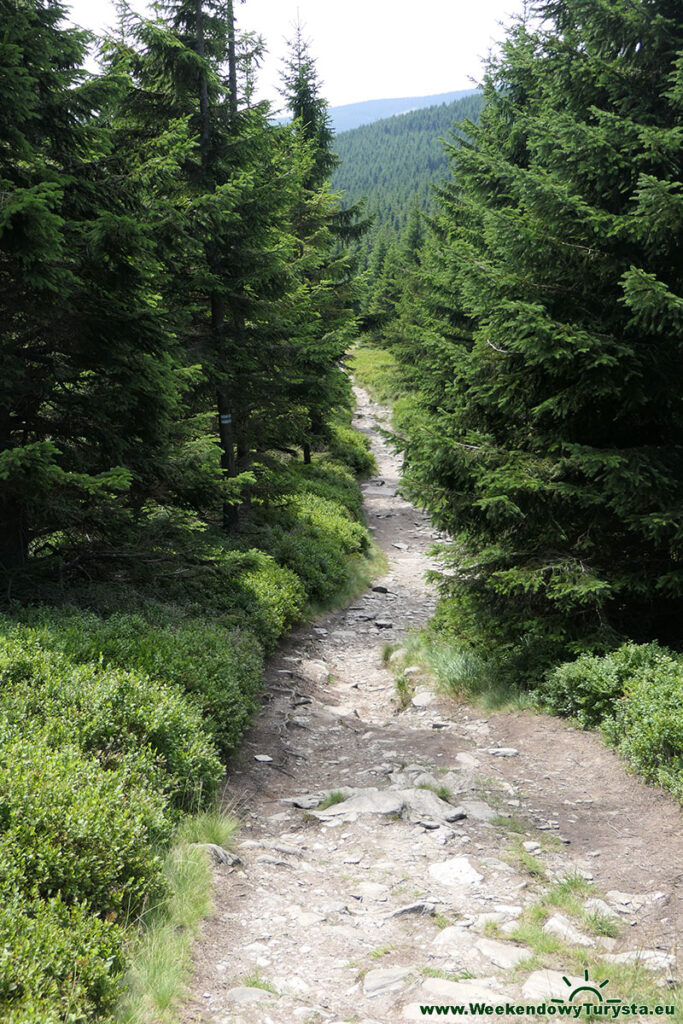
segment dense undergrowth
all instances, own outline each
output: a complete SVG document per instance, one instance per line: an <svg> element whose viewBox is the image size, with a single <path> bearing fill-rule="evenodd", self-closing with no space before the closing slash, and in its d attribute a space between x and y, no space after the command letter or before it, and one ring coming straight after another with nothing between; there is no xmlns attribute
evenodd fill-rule
<svg viewBox="0 0 683 1024"><path fill-rule="evenodd" d="M317 455L311 465L284 460L267 472L238 536L231 538L205 525L176 531L174 550L159 553L157 573L140 562L98 575L93 562L86 577L48 588L53 603L16 602L0 619L0 868L0 1017L11 1024L135 1020L135 1011L120 1009L122 979L142 933L155 938L146 944L148 973L154 974L156 949L173 962L184 921L168 924L168 907L177 897L179 873L199 880L205 870L187 850L188 818L214 806L224 767L258 704L264 658L288 629L318 608L329 606L350 589L362 587L371 575L373 558L354 473L368 473L374 464L364 439L345 426L334 433L331 453Z"/></svg>
<svg viewBox="0 0 683 1024"><path fill-rule="evenodd" d="M583 728L598 728L606 742L613 746L645 780L661 786L683 803L683 656L655 643L637 644L624 637L615 637L612 649L603 647L568 658L566 645L559 641L554 649L546 636L542 650L533 636L512 641L478 632L475 621L462 602L443 596L429 628L409 639L402 656L393 662L403 686L402 667L419 662L446 692L490 708L531 707L570 719ZM411 432L411 400L394 357L388 351L359 347L354 351L354 373L358 382L369 389L376 401L394 401L393 425L398 434Z"/></svg>

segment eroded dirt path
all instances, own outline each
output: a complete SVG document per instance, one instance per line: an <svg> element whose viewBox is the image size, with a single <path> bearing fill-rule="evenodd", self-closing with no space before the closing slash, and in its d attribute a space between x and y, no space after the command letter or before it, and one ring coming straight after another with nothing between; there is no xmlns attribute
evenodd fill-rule
<svg viewBox="0 0 683 1024"><path fill-rule="evenodd" d="M549 931L569 946L624 959L640 953L643 971L660 982L663 1003L675 973L682 914L683 856L680 814L673 801L633 779L598 739L552 719L528 714L485 714L418 686L413 704L400 711L392 673L382 664L382 648L428 620L435 598L423 580L434 535L426 518L396 493L401 465L381 439L375 420L387 414L360 392L357 425L371 436L380 471L364 488L368 520L390 561L389 573L356 602L292 636L269 666L267 697L226 785L226 803L234 802L245 825L238 844L241 866L216 869L215 914L206 922L196 947L194 979L183 1019L188 1024L284 1024L353 1021L369 1024L424 1019L419 1005L512 999L524 1003L566 994L561 974L541 970L542 962L528 960L534 950L513 937L522 913L563 877L582 878L590 885L575 897L581 905L598 894L607 897L598 912L616 922L617 938L599 937L576 915L559 906ZM535 857L545 874L540 879L521 863L525 855ZM339 801L321 810L320 801L333 790Z"/></svg>

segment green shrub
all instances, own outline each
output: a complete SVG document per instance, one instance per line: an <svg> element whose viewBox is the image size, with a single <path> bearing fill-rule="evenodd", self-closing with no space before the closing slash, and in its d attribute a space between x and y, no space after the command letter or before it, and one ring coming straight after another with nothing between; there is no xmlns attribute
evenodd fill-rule
<svg viewBox="0 0 683 1024"><path fill-rule="evenodd" d="M683 661L661 650L651 657L650 661L636 668L626 682L624 698L618 701L614 720L605 724L604 731L606 737L644 778L662 786L683 802Z"/></svg>
<svg viewBox="0 0 683 1024"><path fill-rule="evenodd" d="M280 565L270 556L260 553L259 565L243 576L240 582L241 588L240 603L248 617L248 621L267 653L271 653L280 638L302 619L306 602L306 591L303 583L292 570Z"/></svg>
<svg viewBox="0 0 683 1024"><path fill-rule="evenodd" d="M222 766L201 718L201 713L184 695L172 688L153 681L142 675L88 664L75 666L62 654L46 651L39 646L40 640L51 636L48 627L39 632L29 627L17 627L0 640L0 707L6 728L24 722L38 723L53 744L64 742L77 743L84 751L96 754L105 766L118 763L121 754L142 756L146 751L151 755L140 766L142 772L170 795L177 806L192 809L214 796L223 773ZM90 617L77 613L73 623L87 623Z"/></svg>
<svg viewBox="0 0 683 1024"><path fill-rule="evenodd" d="M616 714L617 703L624 693L628 681L636 671L646 666L653 665L661 654L661 648L655 643L644 645L626 644L604 656L584 654L574 661L562 664L546 674L538 688L538 699L542 707L558 715L572 717L584 728L595 727Z"/></svg>
<svg viewBox="0 0 683 1024"><path fill-rule="evenodd" d="M357 476L365 476L369 475L377 470L376 460L370 449L370 441L366 436L349 425L337 423L331 426L328 444L330 455L351 468Z"/></svg>
<svg viewBox="0 0 683 1024"><path fill-rule="evenodd" d="M104 667L114 666L148 675L152 678L181 688L197 702L204 715L204 727L209 730L224 753L234 750L257 703L262 676L262 656L260 647L251 635L229 630L206 619L192 619L172 625L152 625L140 614L114 614L103 620L94 614L68 609L60 611L49 609L28 618L36 627L41 644L47 648L62 651L70 660L81 663L101 661Z"/></svg>
<svg viewBox="0 0 683 1024"><path fill-rule="evenodd" d="M172 824L166 813L167 802L162 795L144 786L124 758L118 767L105 770L97 761L74 746L63 746L55 751L43 734L28 731L0 745L0 774L4 780L0 798L0 897L26 895L47 899L60 895L65 904L88 904L93 913L123 917L137 912L145 902L159 898L164 891L157 845L170 837Z"/></svg>
<svg viewBox="0 0 683 1024"><path fill-rule="evenodd" d="M298 466L293 476L293 490L298 491L303 490L334 502L344 507L359 522L362 518L362 495L354 476L348 467L340 463L325 459L306 466Z"/></svg>
<svg viewBox="0 0 683 1024"><path fill-rule="evenodd" d="M98 919L87 907L65 905L58 896L48 901L12 902L0 907L0 1019L7 1024L79 1024L96 1018L100 1020L112 1010L118 995L118 980L124 970L123 949L124 931L115 924Z"/></svg>

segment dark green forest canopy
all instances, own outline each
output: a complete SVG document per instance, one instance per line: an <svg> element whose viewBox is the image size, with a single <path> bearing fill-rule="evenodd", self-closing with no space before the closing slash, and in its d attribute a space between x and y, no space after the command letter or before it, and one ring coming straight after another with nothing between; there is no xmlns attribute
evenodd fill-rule
<svg viewBox="0 0 683 1024"><path fill-rule="evenodd" d="M681 191L683 172L683 28L679 4L668 0L565 0L533 4L533 18L513 28L485 80L486 107L467 141L450 146L451 180L442 187L435 232L420 256L421 268L383 332L401 361L415 404L406 450L411 493L429 509L438 524L459 539L443 589L454 598L461 634L484 635L501 650L507 644L525 650L526 669L587 646L609 645L622 636L680 643L683 602L683 287Z"/></svg>

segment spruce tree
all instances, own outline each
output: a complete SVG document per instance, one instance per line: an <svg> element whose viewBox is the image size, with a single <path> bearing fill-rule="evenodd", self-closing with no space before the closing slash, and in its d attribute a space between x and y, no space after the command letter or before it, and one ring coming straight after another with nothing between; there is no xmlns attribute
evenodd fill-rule
<svg viewBox="0 0 683 1024"><path fill-rule="evenodd" d="M174 201L182 207L182 251L174 262L175 297L188 362L200 364L201 376L194 390L192 410L200 415L213 410L224 475L230 479L249 469L253 455L269 444L284 389L278 372L282 343L278 326L277 304L288 289L287 263L293 246L288 234L290 168L282 159L284 152L280 130L268 122L268 105L249 103L252 54L245 53L236 32L232 0L181 0L158 4L156 20L129 19L127 55L134 81L127 104L130 117L143 135L170 131L178 121L188 125L191 144L181 171L182 186ZM223 518L225 527L235 529L239 492L229 484L224 489Z"/></svg>
<svg viewBox="0 0 683 1024"><path fill-rule="evenodd" d="M333 138L327 102L321 95L315 63L303 34L302 26L298 23L283 74L283 94L293 118L291 133L293 165L297 169L291 211L291 229L296 240L297 257L292 267L295 280L299 281L297 309L292 320L290 367L295 384L291 397L305 410L309 429L299 440L303 448L305 461L310 463L311 445L324 440L327 422L333 409L349 403L348 382L341 368L342 359L352 339L355 267L345 247L345 242L364 231L360 207L342 209L339 195L330 191L329 178L338 161L332 149Z"/></svg>
<svg viewBox="0 0 683 1024"><path fill-rule="evenodd" d="M3 199L0 221L0 285L3 299L0 340L4 373L0 394L0 567L7 574L25 564L30 548L50 550L65 540L114 536L150 490L166 448L169 421L176 400L172 348L158 294L159 274L142 182L115 150L108 120L119 89L116 79L90 80L81 68L88 36L63 24L63 6L31 0L24 3L3 2L2 75L0 79L0 189ZM121 491L130 491L132 502L115 499Z"/></svg>
<svg viewBox="0 0 683 1024"><path fill-rule="evenodd" d="M412 490L459 542L445 586L493 643L541 647L544 657L590 644L609 644L618 636L679 640L683 595L681 512L683 505L683 277L681 197L683 102L683 23L674 0L551 0L532 5L531 18L516 25L487 73L486 104L479 127L470 124L467 139L450 146L454 182L444 187L436 238L426 259L428 294L413 332L412 379L419 384L421 413L407 452Z"/></svg>

